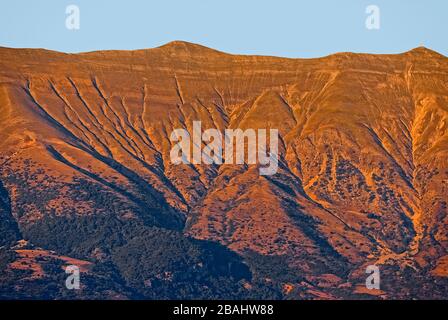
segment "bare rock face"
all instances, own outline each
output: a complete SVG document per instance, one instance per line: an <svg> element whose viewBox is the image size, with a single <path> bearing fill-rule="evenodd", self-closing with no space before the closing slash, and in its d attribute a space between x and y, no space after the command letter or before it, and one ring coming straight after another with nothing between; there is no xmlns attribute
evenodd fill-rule
<svg viewBox="0 0 448 320"><path fill-rule="evenodd" d="M0 199L0 213L19 225L21 235L31 242L70 254L76 243L67 244L62 237L58 243L44 243L36 228L51 217L113 216L121 221L140 221L146 225L183 232L187 237L218 242L244 257L249 253L266 257L287 256L287 265L309 279L303 283L287 284L286 297L310 297L297 293L297 288L308 288L316 297L332 298L327 279L342 290L356 293L355 284L361 280L366 265L375 264L400 270L410 268L422 276L431 273L444 280L448 243L448 58L422 47L399 55L380 55L341 53L318 59L288 59L272 57L230 55L189 43L174 42L155 49L132 51L105 51L72 55L42 50L0 48L0 179L8 196ZM261 176L256 165L172 165L170 133L175 129L186 128L191 134L193 121L202 121L202 128L279 129L279 170L274 176ZM81 258L93 256L94 246L84 251ZM399 277L395 269L388 274ZM389 297L402 297L390 292Z"/></svg>

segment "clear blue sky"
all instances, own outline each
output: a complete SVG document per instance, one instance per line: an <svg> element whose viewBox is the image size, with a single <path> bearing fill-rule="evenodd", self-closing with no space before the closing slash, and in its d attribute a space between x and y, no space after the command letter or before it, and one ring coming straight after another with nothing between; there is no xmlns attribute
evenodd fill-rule
<svg viewBox="0 0 448 320"><path fill-rule="evenodd" d="M0 0L0 46L15 47L36 47L68 52L78 52L105 49L134 49L155 47L173 40L183 40L201 44L220 50L232 53L271 55L293 57L316 57L342 51L381 53L398 53L423 45L448 56L448 0L292 0L189 0L38 0ZM71 3L80 7L80 30L70 31L65 26L65 7ZM366 7L373 4L381 9L381 30L369 30L365 27Z"/></svg>

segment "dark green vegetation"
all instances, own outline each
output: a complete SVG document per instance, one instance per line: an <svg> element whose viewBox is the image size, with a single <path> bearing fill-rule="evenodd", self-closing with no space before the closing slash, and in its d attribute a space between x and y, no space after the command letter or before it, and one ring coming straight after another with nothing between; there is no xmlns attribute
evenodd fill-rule
<svg viewBox="0 0 448 320"><path fill-rule="evenodd" d="M19 234L17 225L11 214L10 200L8 193L0 181L0 246L9 245L13 243L19 239Z"/></svg>
<svg viewBox="0 0 448 320"><path fill-rule="evenodd" d="M99 184L80 179L75 181L70 187L71 196L75 203L87 202L93 205L93 212L88 215L78 215L75 208L64 208L64 215L57 215L54 209L49 209L44 205L57 197L62 187L57 181L50 181L52 186L44 188L31 187L23 181L19 174L9 174L7 183L22 189L29 196L20 200L18 207L19 217L27 214L26 208L33 204L40 212L45 214L45 218L20 225L20 232L10 213L9 198L6 189L2 187L2 240L4 245L0 251L0 299L112 299L119 298L142 299L227 299L250 298L281 298L281 286L264 285L255 278L252 290L247 290L244 285L253 280L253 271L240 256L221 245L213 242L197 240L183 235L181 230L172 230L163 228L152 218L138 206L129 205L108 191ZM28 240L33 246L53 251L57 254L89 261L93 263L88 273L82 273L81 290L68 290L64 287L67 276L64 270L62 261L54 258L39 258L37 262L42 265L45 274L44 278L32 279L30 270L12 270L7 266L16 260L17 256L14 250L7 248L20 238ZM130 212L134 213L131 218L124 215Z"/></svg>
<svg viewBox="0 0 448 320"><path fill-rule="evenodd" d="M40 221L24 231L24 235L38 246L54 250L59 253L96 262L92 275L102 274L110 279L110 283L119 284L133 289L130 297L137 298L164 299L199 298L229 298L240 297L243 280L250 280L251 276L248 268L235 253L218 244L187 238L181 232L146 226L137 220L124 221L110 215L100 216L65 218L50 218Z"/></svg>

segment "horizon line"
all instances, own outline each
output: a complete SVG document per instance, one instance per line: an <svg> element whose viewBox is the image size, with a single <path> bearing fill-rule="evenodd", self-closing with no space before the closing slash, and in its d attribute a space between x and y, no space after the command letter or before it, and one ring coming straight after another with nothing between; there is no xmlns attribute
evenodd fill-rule
<svg viewBox="0 0 448 320"><path fill-rule="evenodd" d="M41 47L11 47L0 45L0 49L27 50L39 50L53 52L61 54L75 55L91 54L105 52L133 52L160 49L164 47L179 45L201 47L204 49L214 51L218 53L229 55L240 56L269 57L287 59L315 59L324 58L340 54L357 54L361 55L365 54L372 55L400 55L419 50L423 50L434 53L448 59L448 57L442 53L423 45L415 47L405 51L389 53L379 53L348 51L340 51L327 54L322 56L310 57L297 57L263 54L237 53L233 53L219 50L202 44L181 40L173 40L154 47L127 49L97 49L85 51L73 52L68 52L62 51Z"/></svg>

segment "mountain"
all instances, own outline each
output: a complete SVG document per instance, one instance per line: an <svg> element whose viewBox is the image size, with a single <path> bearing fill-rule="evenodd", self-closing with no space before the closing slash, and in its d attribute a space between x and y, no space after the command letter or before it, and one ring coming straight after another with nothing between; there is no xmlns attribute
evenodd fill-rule
<svg viewBox="0 0 448 320"><path fill-rule="evenodd" d="M1 298L149 298L153 299L194 298L325 299L346 298L447 298L448 271L448 58L423 47L395 55L340 53L316 59L291 59L261 56L230 55L195 44L177 41L153 49L130 51L104 51L68 54L38 49L0 49L0 241ZM255 164L172 164L170 157L172 131L182 128L193 134L193 121L201 121L202 129L279 129L279 165L276 175L261 175ZM87 281L77 293L64 289L64 267L72 260L83 261ZM381 290L367 290L364 284L368 265L378 265L381 272Z"/></svg>

